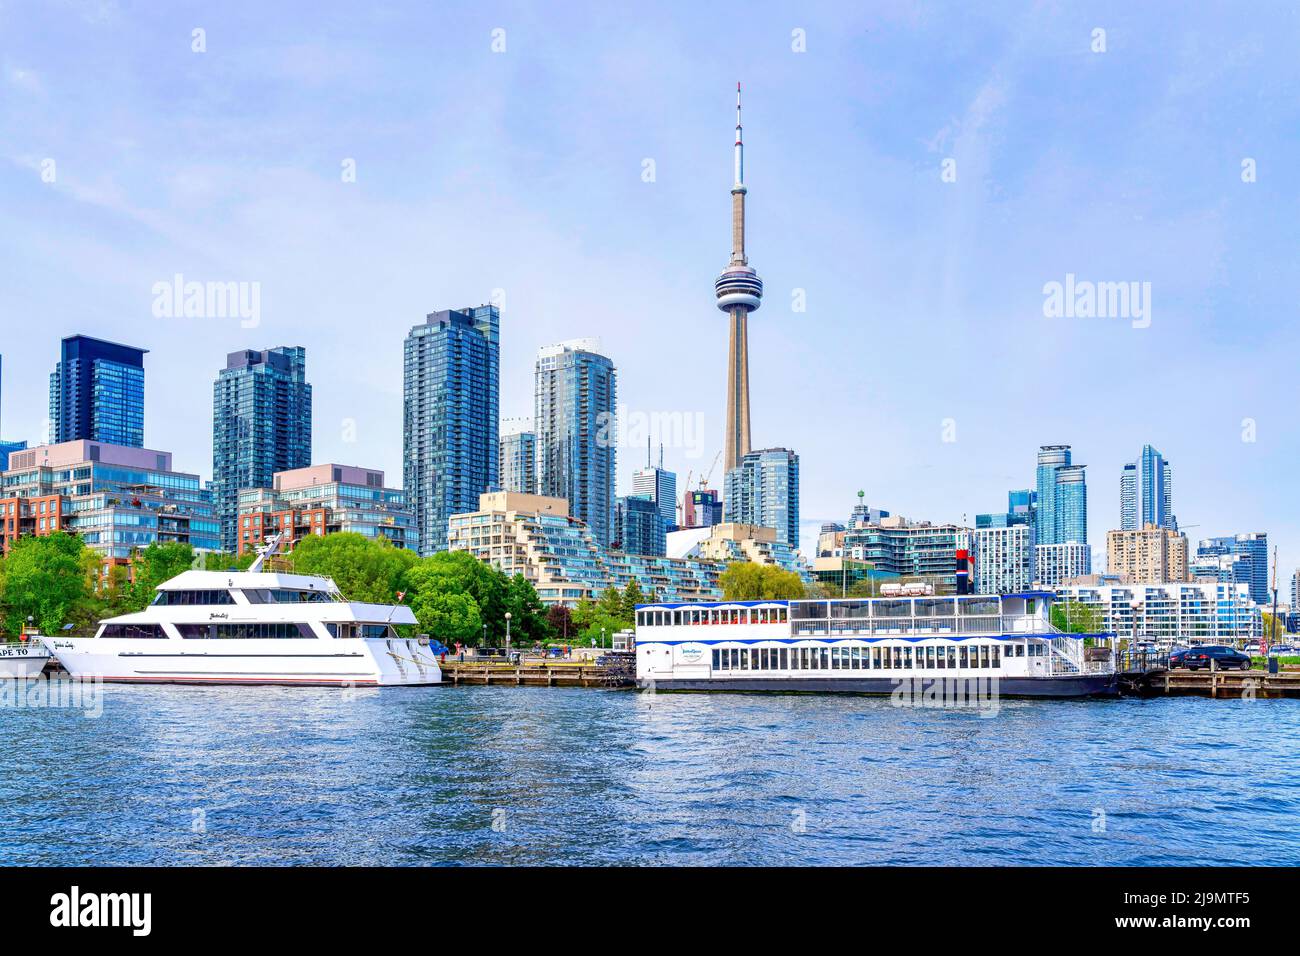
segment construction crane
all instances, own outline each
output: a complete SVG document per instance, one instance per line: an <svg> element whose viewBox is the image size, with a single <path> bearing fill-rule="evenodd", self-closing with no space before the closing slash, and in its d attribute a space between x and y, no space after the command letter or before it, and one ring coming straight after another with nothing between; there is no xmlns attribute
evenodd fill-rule
<svg viewBox="0 0 1300 956"><path fill-rule="evenodd" d="M707 488L713 472L722 456L722 452L720 449L707 473L703 475L700 481L700 487L702 490Z"/></svg>

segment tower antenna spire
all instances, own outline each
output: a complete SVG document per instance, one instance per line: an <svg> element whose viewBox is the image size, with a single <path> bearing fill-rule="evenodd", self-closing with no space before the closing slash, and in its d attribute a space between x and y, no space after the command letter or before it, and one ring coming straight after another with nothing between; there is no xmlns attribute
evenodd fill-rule
<svg viewBox="0 0 1300 956"><path fill-rule="evenodd" d="M741 113L741 85L738 81L737 87L736 122L735 161L735 184L744 185L742 118Z"/></svg>

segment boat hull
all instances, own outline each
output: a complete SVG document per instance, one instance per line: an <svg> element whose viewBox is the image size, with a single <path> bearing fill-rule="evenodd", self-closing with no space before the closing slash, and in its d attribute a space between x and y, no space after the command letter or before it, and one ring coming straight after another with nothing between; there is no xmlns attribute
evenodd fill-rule
<svg viewBox="0 0 1300 956"><path fill-rule="evenodd" d="M951 679L916 677L891 678L783 677L761 678L672 678L637 681L640 689L658 692L693 692L710 691L733 692L822 693L894 696L902 687L911 693L955 696L958 692L1020 698L1070 698L1114 696L1118 693L1116 676L1111 674L1052 677L1018 677L996 678L996 692L988 677L983 675L977 679Z"/></svg>
<svg viewBox="0 0 1300 956"><path fill-rule="evenodd" d="M0 679L31 679L39 676L52 657L42 644L25 644L16 644L0 645Z"/></svg>
<svg viewBox="0 0 1300 956"><path fill-rule="evenodd" d="M427 648L414 639L359 639L320 641L216 640L144 640L97 638L47 640L47 645L72 677L118 683L267 685L355 687L368 686L416 686L442 683L441 669Z"/></svg>

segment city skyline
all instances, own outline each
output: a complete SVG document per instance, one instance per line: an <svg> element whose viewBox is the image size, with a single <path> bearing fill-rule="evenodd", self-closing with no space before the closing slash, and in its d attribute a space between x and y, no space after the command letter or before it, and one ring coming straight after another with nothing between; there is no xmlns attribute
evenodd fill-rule
<svg viewBox="0 0 1300 956"><path fill-rule="evenodd" d="M1179 464L1178 515L1198 537L1265 531L1281 546L1281 581L1300 561L1300 530L1277 480L1298 457L1286 425L1287 391L1259 369L1295 343L1284 317L1293 266L1279 250L1293 247L1269 216L1296 150L1281 131L1296 109L1278 94L1241 102L1246 58L1284 89L1295 69L1227 15L1195 12L1172 49L1155 50L1143 34L1155 14L1110 10L1106 53L1090 52L1091 19L1038 12L1007 38L977 12L953 14L965 34L941 89L921 78L940 41L927 20L899 13L807 17L808 53L792 52L788 19L763 11L735 27L744 43L736 61L714 67L687 62L707 38L649 23L625 32L593 8L568 40L538 33L527 11L504 9L507 52L492 54L487 21L454 13L449 56L463 86L411 89L396 73L429 74L393 26L360 15L360 33L392 38L392 65L359 56L341 27L308 23L299 37L269 13L258 60L234 49L220 10L209 16L207 53L193 53L181 18L74 23L84 42L59 51L38 38L39 18L14 24L25 60L5 62L5 150L7 314L42 317L35 329L6 344L4 439L45 439L45 387L60 337L79 333L148 348L145 445L174 452L179 467L209 476L207 384L229 351L305 344L316 383L313 458L401 471L401 336L427 312L503 292L501 415L526 416L532 405L531 357L546 342L599 333L617 367L628 411L700 414L704 435L665 449L667 468L701 473L722 445L725 387L716 371L727 337L704 287L722 239L727 166L716 137L737 73L758 116L749 179L764 198L754 214L768 296L749 338L756 446L790 445L802 456L802 540L826 520L845 520L859 488L896 515L967 523L1031 479L1035 447L1068 442L1091 469L1089 542L1096 551L1119 522L1119 468L1149 442ZM1148 329L1117 321L1044 318L1041 288L1069 276L1154 282L1154 319ZM179 274L193 281L261 282L260 324L239 317L163 318L152 313L154 284ZM1242 384L1206 415L1170 411L1115 420L1099 402L1117 384L1165 395L1209 373ZM886 353L970 363L918 393L910 374L872 358ZM355 100L321 106L314 94L341 82L402 94L370 120ZM215 86L229 82L261 106L234 139L221 133L230 112ZM204 116L194 129L173 125L153 83L180 90ZM136 116L119 131L92 114L101 96L127 96ZM105 36L148 57L149 69L99 60ZM600 51L599 82L563 59L582 43ZM1070 84L1071 113L1035 87L1042 80ZM1023 340L1048 345L1031 368L1009 358ZM620 455L618 491L625 494L640 451ZM1193 60L1215 72L1214 90L1188 79ZM341 125L315 152L300 147L336 119ZM1240 143L1239 156L1196 149L1204 141ZM508 222L509 229L447 230L470 220ZM430 127L440 129L438 157L417 149ZM861 423L848 442L830 407ZM1243 158L1259 159L1259 181L1241 180ZM356 160L356 182L339 181L345 160ZM817 416L799 399L826 391ZM941 164L952 155L957 180L944 183ZM58 163L53 182L40 178L46 157ZM400 110L422 102L417 121L401 121ZM1118 107L1106 94L1126 87L1132 95ZM665 78L655 56L683 67ZM267 131L250 162L240 152ZM1174 122L1194 105L1196 124ZM275 134L300 104L311 107Z"/></svg>

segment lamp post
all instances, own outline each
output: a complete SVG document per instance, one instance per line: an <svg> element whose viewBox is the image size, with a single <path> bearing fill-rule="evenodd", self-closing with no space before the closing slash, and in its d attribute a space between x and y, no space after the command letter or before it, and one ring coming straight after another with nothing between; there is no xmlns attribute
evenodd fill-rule
<svg viewBox="0 0 1300 956"><path fill-rule="evenodd" d="M505 638L506 642L506 648L507 658L509 655L511 638L510 631L512 616L511 612L505 612L506 634Z"/></svg>

